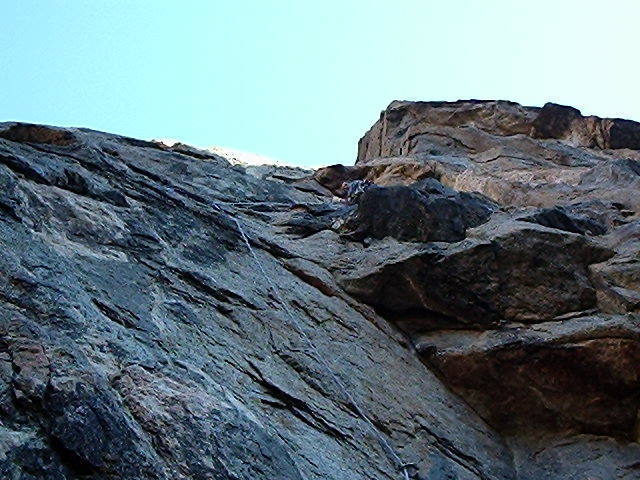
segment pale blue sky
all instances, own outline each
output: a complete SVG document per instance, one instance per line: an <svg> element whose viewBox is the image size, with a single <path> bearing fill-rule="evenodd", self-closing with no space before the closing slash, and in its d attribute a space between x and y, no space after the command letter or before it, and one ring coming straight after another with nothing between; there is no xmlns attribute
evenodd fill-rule
<svg viewBox="0 0 640 480"><path fill-rule="evenodd" d="M573 105L590 114L640 119L638 49L640 42L640 0L563 1L347 0L304 1L74 0L4 0L0 38L0 120L16 120L70 126L82 126L143 138L174 138L197 145L220 145L258 153L302 165L354 162L357 141L392 99L451 100L462 98L501 98L537 106L549 101Z"/></svg>

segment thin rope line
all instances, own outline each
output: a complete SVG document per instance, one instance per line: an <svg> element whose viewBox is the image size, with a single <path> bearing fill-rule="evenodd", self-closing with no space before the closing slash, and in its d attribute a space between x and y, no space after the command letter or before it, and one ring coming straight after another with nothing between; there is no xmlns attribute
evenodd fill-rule
<svg viewBox="0 0 640 480"><path fill-rule="evenodd" d="M278 288L267 274L257 256L239 220L234 215L229 215L235 223L240 234L249 251L261 273L293 324L305 340L309 347L315 354L318 360L329 374L333 381L344 393L356 412L367 425L377 438L378 441L392 458L397 465L398 469L403 472L404 480L410 480L408 469L414 464L404 463L400 457L378 429L349 391L347 387L338 377L315 346L296 318L291 311L288 304L284 300Z"/></svg>
<svg viewBox="0 0 640 480"><path fill-rule="evenodd" d="M291 206L295 205L295 203L287 202L263 202L257 201L255 202L217 202L217 203L225 205L229 205L233 206L240 205L274 205Z"/></svg>
<svg viewBox="0 0 640 480"><path fill-rule="evenodd" d="M303 206L309 206L322 205L325 203L319 202L310 203L302 202L278 202L256 201L254 202L216 202L219 204L232 206L243 205L269 205L290 206L294 206L298 205Z"/></svg>

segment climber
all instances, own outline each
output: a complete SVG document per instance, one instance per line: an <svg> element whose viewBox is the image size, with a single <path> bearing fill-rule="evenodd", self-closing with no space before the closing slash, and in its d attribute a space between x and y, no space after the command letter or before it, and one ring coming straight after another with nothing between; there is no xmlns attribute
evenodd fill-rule
<svg viewBox="0 0 640 480"><path fill-rule="evenodd" d="M354 180L349 182L343 182L342 187L343 192L345 192L345 197L344 199L345 203L352 205L357 204L362 194L374 184L368 180Z"/></svg>

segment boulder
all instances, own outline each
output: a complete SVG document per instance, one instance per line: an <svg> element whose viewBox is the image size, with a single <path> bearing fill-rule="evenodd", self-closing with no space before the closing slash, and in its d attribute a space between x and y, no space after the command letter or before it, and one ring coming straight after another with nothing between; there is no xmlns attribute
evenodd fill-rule
<svg viewBox="0 0 640 480"><path fill-rule="evenodd" d="M471 231L468 239L448 245L437 243L421 246L404 244L391 247L387 244L371 247L351 264L348 271L340 271L339 283L351 294L368 303L391 312L414 312L435 313L449 317L457 324L480 328L508 321L531 323L543 322L568 313L587 310L596 307L596 291L589 277L589 265L603 261L613 255L611 251L582 236L526 222L511 220L504 222L499 216L488 223Z"/></svg>
<svg viewBox="0 0 640 480"><path fill-rule="evenodd" d="M321 168L315 171L313 178L320 184L335 194L339 194L343 195L342 186L343 183L364 178L367 169L360 167L349 167L339 164Z"/></svg>
<svg viewBox="0 0 640 480"><path fill-rule="evenodd" d="M607 227L597 218L579 213L581 209L581 205L571 206L562 206L558 205L551 208L545 208L519 213L515 216L518 220L535 223L540 225L573 233L588 235L601 235L607 232Z"/></svg>
<svg viewBox="0 0 640 480"><path fill-rule="evenodd" d="M480 195L467 193L460 193L444 186L434 179L428 179L407 186L385 187L372 187L365 191L359 200L356 210L341 227L342 231L347 232L350 238L361 239L368 237L377 238L392 237L401 241L422 242L436 241L445 242L456 242L464 239L467 228L475 227L487 221L490 215L498 208L496 204Z"/></svg>

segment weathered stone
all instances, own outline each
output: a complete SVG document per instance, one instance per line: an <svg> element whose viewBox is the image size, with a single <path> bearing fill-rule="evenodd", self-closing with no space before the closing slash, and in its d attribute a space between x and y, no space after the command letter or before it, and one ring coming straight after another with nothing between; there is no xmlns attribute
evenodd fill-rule
<svg viewBox="0 0 640 480"><path fill-rule="evenodd" d="M540 225L573 233L591 235L601 235L607 232L607 227L596 218L591 217L574 212L581 210L579 206L576 208L557 206L550 208L538 209L517 214L516 218L521 221L525 221L535 223Z"/></svg>
<svg viewBox="0 0 640 480"><path fill-rule="evenodd" d="M516 326L482 332L474 331L443 331L416 335L416 348L456 392L464 398L492 425L505 433L532 434L573 432L606 435L628 440L637 440L636 419L640 403L640 316L591 316L521 327Z"/></svg>
<svg viewBox="0 0 640 480"><path fill-rule="evenodd" d="M20 123L5 124L5 128L0 129L0 137L14 142L22 142L38 144L45 144L63 146L68 146L75 143L75 137L70 131L63 129L40 125Z"/></svg>
<svg viewBox="0 0 640 480"><path fill-rule="evenodd" d="M427 179L409 186L387 187L373 187L364 192L358 203L356 211L341 228L352 238L372 237L379 239L390 236L401 241L424 242L434 241L455 242L464 239L467 228L475 227L487 221L491 214L498 209L497 205L482 196L463 192L459 193L444 186L434 179Z"/></svg>
<svg viewBox="0 0 640 480"><path fill-rule="evenodd" d="M547 103L540 111L533 123L531 134L534 138L549 138L566 140L577 146L596 147L603 149L640 149L640 123L621 119L602 119L598 117L583 117L578 109L570 107Z"/></svg>
<svg viewBox="0 0 640 480"><path fill-rule="evenodd" d="M571 134L571 130L573 125L576 120L583 119L579 110L575 108L551 103L547 103L540 111L533 121L532 124L531 136L535 138L554 138L558 139L563 138Z"/></svg>
<svg viewBox="0 0 640 480"><path fill-rule="evenodd" d="M624 120L581 116L578 110L549 103L543 108L524 107L514 103L497 101L461 101L457 102L392 102L359 144L357 166L363 168L379 165L399 156L410 158L435 172L434 177L456 190L480 192L502 205L552 207L556 205L597 200L611 201L637 213L640 209L640 178L637 173L640 157L640 124ZM375 175L368 175L369 180L375 180Z"/></svg>
<svg viewBox="0 0 640 480"><path fill-rule="evenodd" d="M308 235L332 228L337 221L348 215L348 213L354 210L354 207L339 203L337 204L324 204L305 206L295 208L284 214L276 223L285 227L288 233L303 235Z"/></svg>
<svg viewBox="0 0 640 480"><path fill-rule="evenodd" d="M640 312L640 221L635 221L620 227L609 234L605 240L612 249L616 250L617 255L607 261L590 267L594 283L597 285L598 303L601 310L608 313Z"/></svg>
<svg viewBox="0 0 640 480"><path fill-rule="evenodd" d="M509 320L531 323L546 321L571 312L587 310L596 306L596 291L589 279L588 266L608 258L613 254L582 236L544 227L527 222L503 221L499 217L470 232L470 237L461 242L450 245L434 244L421 247L406 245L401 248L388 248L387 244L376 247L370 247L353 266L342 273L340 283L346 291L366 302L394 312L414 311L444 315L453 319L459 324L479 328Z"/></svg>
<svg viewBox="0 0 640 480"><path fill-rule="evenodd" d="M366 168L356 167L350 167L342 165L331 165L333 166L324 167L319 169L314 172L313 177L316 181L329 190L334 193L342 193L342 183L364 178L366 172Z"/></svg>
<svg viewBox="0 0 640 480"><path fill-rule="evenodd" d="M569 108L550 104L540 109L503 101L393 102L360 143L356 167L331 166L316 172L274 165L243 166L222 151L140 140L93 131L12 123L0 124L0 477L25 480L197 479L236 480L375 480L403 478L396 462L407 462L413 479L490 480L629 479L637 477L640 335L638 330L640 166L636 122L583 116ZM352 207L337 201L343 181L364 178L377 184Z"/></svg>
<svg viewBox="0 0 640 480"><path fill-rule="evenodd" d="M369 308L346 295L319 263L322 256L347 247L331 229L310 235L288 234L282 219L295 212L313 217L340 217L341 205L321 207L332 199L320 189L300 188L304 176L290 170L243 168L182 147L174 151L156 144L87 130L73 130L75 144L64 146L29 142L27 138L0 139L0 206L0 472L8 478L93 479L310 479L361 480L396 478L398 467L351 403L354 398L376 425L380 435L423 476L442 470L460 478L512 480L514 474L509 451L501 438L427 370L400 334ZM296 324L270 288L270 281L277 285ZM256 256L248 250L233 218L240 221ZM299 253L297 247L322 239L317 256L311 247ZM99 193L115 191L123 201ZM70 180L65 171L78 172Z"/></svg>

